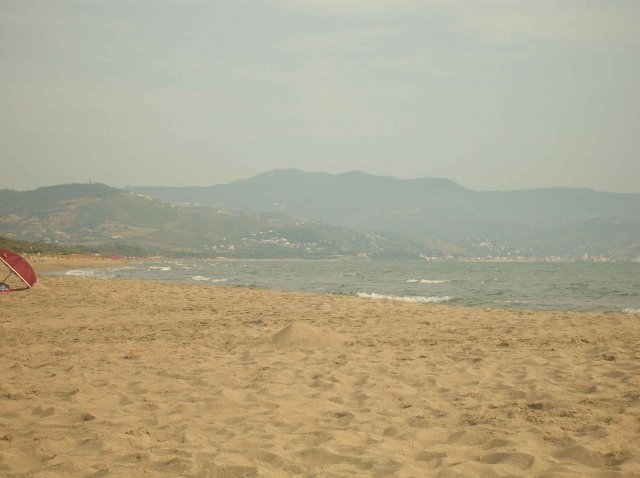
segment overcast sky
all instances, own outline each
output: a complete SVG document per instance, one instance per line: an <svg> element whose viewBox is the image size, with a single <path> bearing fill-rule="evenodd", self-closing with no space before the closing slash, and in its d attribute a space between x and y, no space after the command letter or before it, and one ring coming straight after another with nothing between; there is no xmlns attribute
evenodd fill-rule
<svg viewBox="0 0 640 478"><path fill-rule="evenodd" d="M355 169L403 178L443 176L475 190L504 190L553 186L589 187L599 190L640 193L640 1L536 0L75 0L0 0L0 188L25 189L54 184L91 181L115 185L212 185L244 178L275 168L291 168L338 173Z"/></svg>

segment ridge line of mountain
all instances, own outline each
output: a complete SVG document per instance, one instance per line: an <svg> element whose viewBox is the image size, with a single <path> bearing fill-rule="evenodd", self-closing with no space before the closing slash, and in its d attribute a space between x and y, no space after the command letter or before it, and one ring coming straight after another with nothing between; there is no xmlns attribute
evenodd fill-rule
<svg viewBox="0 0 640 478"><path fill-rule="evenodd" d="M234 180L229 182L195 186L172 186L154 185L148 186L126 185L122 189L160 188L183 189L191 188L198 189L205 189L236 184L251 183L259 182L261 178L268 177L280 174L297 174L305 176L310 176L336 178L361 177L372 178L410 183L433 182L438 182L447 183L461 189L477 193L504 193L527 192L554 190L559 190L580 191L598 193L624 195L640 195L640 193L603 191L585 187L557 186L548 186L518 189L496 190L479 190L466 187L448 178L442 177L434 177L400 178L388 175L377 175L358 170L353 170L342 173L331 173L319 171L310 172L295 168L284 168L271 170L246 178Z"/></svg>
<svg viewBox="0 0 640 478"><path fill-rule="evenodd" d="M281 254L285 253L331 255L444 256L537 256L590 257L603 255L628 259L640 256L640 194L599 192L587 189L553 188L499 192L472 191L446 179L428 178L409 180L369 175L358 171L336 175L290 170L276 170L249 179L216 186L171 188L155 187L112 188L103 184L84 184L56 185L29 191L0 190L0 233L21 239L77 241L83 245L124 240L141 248L189 252L220 251L222 247L244 247L242 254Z"/></svg>

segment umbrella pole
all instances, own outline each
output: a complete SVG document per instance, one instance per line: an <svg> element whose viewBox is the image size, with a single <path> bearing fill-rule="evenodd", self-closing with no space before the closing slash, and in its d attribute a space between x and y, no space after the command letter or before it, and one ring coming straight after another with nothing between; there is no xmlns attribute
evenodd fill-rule
<svg viewBox="0 0 640 478"><path fill-rule="evenodd" d="M10 270L8 275L1 281L0 282L6 282L6 281L13 273L14 272Z"/></svg>

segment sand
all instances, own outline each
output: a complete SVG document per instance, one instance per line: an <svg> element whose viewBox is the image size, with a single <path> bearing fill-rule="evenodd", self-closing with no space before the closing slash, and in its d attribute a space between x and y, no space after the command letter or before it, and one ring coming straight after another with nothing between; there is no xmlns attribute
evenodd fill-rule
<svg viewBox="0 0 640 478"><path fill-rule="evenodd" d="M144 258L134 259L116 259L94 254L49 255L36 255L23 255L33 267L38 274L48 273L57 271L87 268L112 267L145 260Z"/></svg>
<svg viewBox="0 0 640 478"><path fill-rule="evenodd" d="M626 314L548 313L448 307L359 298L147 282L44 276L33 290L0 295L0 477L129 476L262 477L294 476L503 477L521 476L552 477L639 477L640 467L640 317Z"/></svg>

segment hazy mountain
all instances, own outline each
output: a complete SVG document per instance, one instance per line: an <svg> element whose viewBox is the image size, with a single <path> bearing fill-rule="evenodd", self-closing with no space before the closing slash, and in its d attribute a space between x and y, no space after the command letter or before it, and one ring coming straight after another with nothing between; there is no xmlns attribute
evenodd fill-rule
<svg viewBox="0 0 640 478"><path fill-rule="evenodd" d="M374 255L416 255L426 250L435 253L452 250L426 239L390 234L386 237L363 231L358 232L339 227L320 224L275 213L247 214L225 209L207 207L175 206L134 193L98 184L72 184L48 187L24 192L0 190L0 234L15 240L41 240L58 243L82 245L115 252L135 254L147 253L202 254L242 257L322 257L363 253Z"/></svg>
<svg viewBox="0 0 640 478"><path fill-rule="evenodd" d="M70 244L127 254L157 253L221 255L235 257L321 257L364 254L374 257L417 257L421 254L470 256L503 255L557 255L581 257L585 254L628 258L640 255L640 195L604 193L583 189L558 188L507 192L478 192L466 189L446 179L401 180L355 172L339 175L286 170L267 173L243 181L203 188L132 188L132 192L97 184L60 185L23 192L0 190L0 234L15 240L37 240L61 244Z"/></svg>
<svg viewBox="0 0 640 478"><path fill-rule="evenodd" d="M599 192L587 189L555 188L503 192L483 192L469 190L447 179L428 178L409 180L375 176L356 171L344 174L308 173L298 170L276 170L245 180L207 187L128 187L133 191L175 203L207 205L251 212L277 212L298 217L303 217L342 227L400 233L458 244L460 248L477 254L519 250L532 254L612 254L627 257L638 249L640 234L640 195Z"/></svg>

